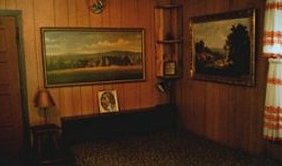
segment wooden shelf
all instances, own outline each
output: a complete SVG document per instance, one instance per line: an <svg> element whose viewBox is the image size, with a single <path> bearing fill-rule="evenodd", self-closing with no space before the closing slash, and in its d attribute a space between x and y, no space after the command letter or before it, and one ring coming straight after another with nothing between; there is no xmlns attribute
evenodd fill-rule
<svg viewBox="0 0 282 166"><path fill-rule="evenodd" d="M167 76L161 76L157 77L157 78L165 80L167 79L168 80L178 79L181 77L179 75L175 75L171 76L165 75Z"/></svg>
<svg viewBox="0 0 282 166"><path fill-rule="evenodd" d="M175 40L158 40L157 43L162 44L173 44L182 43L182 40L178 39L173 39Z"/></svg>
<svg viewBox="0 0 282 166"><path fill-rule="evenodd" d="M160 9L167 9L178 8L182 7L182 5L176 4L163 4L161 5L156 5L155 8Z"/></svg>
<svg viewBox="0 0 282 166"><path fill-rule="evenodd" d="M182 74L182 35L183 37L182 30L182 5L171 3L173 4L161 4L155 6L155 34L156 42L155 40L156 47L155 45L156 51L156 77L164 79L174 79L179 78Z"/></svg>

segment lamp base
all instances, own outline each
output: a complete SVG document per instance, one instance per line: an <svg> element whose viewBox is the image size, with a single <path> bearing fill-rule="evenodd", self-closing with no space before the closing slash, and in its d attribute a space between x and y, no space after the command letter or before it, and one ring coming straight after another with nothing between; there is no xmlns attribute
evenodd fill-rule
<svg viewBox="0 0 282 166"><path fill-rule="evenodd" d="M44 124L47 124L48 123L47 114L47 108L43 108L43 112L44 120Z"/></svg>

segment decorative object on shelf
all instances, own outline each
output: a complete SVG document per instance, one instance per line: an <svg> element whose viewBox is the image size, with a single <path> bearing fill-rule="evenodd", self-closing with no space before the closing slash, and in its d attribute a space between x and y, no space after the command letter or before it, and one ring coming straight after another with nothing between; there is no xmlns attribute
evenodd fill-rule
<svg viewBox="0 0 282 166"><path fill-rule="evenodd" d="M36 95L35 98L34 102L35 106L39 108L39 111L43 110L44 122L46 124L48 123L47 114L48 109L56 105L55 104L55 103L49 91L45 89L41 90L39 90Z"/></svg>
<svg viewBox="0 0 282 166"><path fill-rule="evenodd" d="M243 10L205 16L192 17L190 22L192 45L192 57L191 74L194 79L205 80L249 86L253 86L255 82L255 9L246 9L248 10Z"/></svg>
<svg viewBox="0 0 282 166"><path fill-rule="evenodd" d="M145 81L144 36L144 29L140 28L59 28L43 27L41 30L42 39L43 57L45 80L45 86L50 87L80 85L100 83L129 82L128 81Z"/></svg>
<svg viewBox="0 0 282 166"><path fill-rule="evenodd" d="M115 112L119 111L118 101L117 98L117 94L116 90L105 90L103 91L99 91L98 93L98 97L99 109L101 113L111 112Z"/></svg>
<svg viewBox="0 0 282 166"><path fill-rule="evenodd" d="M156 39L156 68L157 66L156 74L158 78L164 79L168 79L177 78L181 76L182 64L182 35L183 37L182 30L182 5L176 4L162 4L155 6L155 27L156 27L155 31Z"/></svg>
<svg viewBox="0 0 282 166"><path fill-rule="evenodd" d="M176 62L174 61L167 61L165 62L164 63L164 76L169 76L167 77L171 76L175 76L177 74L176 67L177 69L176 64Z"/></svg>
<svg viewBox="0 0 282 166"><path fill-rule="evenodd" d="M97 14L103 13L101 12L104 10L105 6L105 1L107 0L96 0L96 2L92 4L90 4L89 0L85 0L87 5L88 7L89 5L89 9L92 13Z"/></svg>

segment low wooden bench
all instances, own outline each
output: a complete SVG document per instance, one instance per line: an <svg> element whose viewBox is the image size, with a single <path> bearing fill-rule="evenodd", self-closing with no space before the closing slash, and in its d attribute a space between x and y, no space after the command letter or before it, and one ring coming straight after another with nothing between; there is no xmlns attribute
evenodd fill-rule
<svg viewBox="0 0 282 166"><path fill-rule="evenodd" d="M176 107L173 105L158 105L158 106L150 108L132 110L116 112L89 115L68 117L61 117L62 127L62 142L64 145L69 147L70 145L84 141L91 141L95 139L103 138L107 138L137 134L142 134L156 131L166 129L173 128L177 127L176 112Z"/></svg>

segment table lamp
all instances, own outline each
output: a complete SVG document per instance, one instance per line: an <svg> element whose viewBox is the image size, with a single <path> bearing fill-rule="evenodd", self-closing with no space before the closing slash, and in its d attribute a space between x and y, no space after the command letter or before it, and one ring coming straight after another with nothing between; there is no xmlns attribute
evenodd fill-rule
<svg viewBox="0 0 282 166"><path fill-rule="evenodd" d="M35 98L35 106L39 108L39 112L41 110L43 110L44 116L44 121L46 125L47 123L47 112L48 108L55 106L55 103L51 95L48 90L44 89L43 90L39 90L36 95Z"/></svg>

